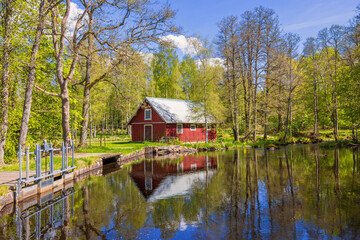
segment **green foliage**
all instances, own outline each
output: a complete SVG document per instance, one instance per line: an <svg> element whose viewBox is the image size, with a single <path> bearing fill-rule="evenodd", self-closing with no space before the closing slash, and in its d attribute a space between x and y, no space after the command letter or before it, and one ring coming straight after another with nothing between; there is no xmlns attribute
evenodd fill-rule
<svg viewBox="0 0 360 240"><path fill-rule="evenodd" d="M181 77L178 58L175 52L175 50L169 47L161 46L159 50L159 53L155 54L154 58L152 62L152 79L155 92L153 96L157 97L168 98L182 98L183 94L180 90L180 77Z"/></svg>
<svg viewBox="0 0 360 240"><path fill-rule="evenodd" d="M9 191L9 187L8 186L0 185L0 197L6 195Z"/></svg>

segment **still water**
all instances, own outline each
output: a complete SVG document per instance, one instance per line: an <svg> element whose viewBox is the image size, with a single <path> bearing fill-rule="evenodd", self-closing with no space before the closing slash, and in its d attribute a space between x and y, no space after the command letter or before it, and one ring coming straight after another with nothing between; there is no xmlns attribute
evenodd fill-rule
<svg viewBox="0 0 360 240"><path fill-rule="evenodd" d="M115 166L108 167L103 176L94 177L78 183L73 188L59 194L45 204L22 212L15 209L13 213L0 215L0 239L27 239L166 239L170 238L179 239L360 239L360 170L359 150L354 148L323 149L316 145L298 145L271 151L263 149L245 149L198 154L169 159L139 161L120 170Z"/></svg>

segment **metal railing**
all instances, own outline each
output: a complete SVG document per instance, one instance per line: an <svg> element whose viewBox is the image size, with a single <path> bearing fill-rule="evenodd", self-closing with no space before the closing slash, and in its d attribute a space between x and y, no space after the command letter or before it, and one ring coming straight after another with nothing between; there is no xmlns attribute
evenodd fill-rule
<svg viewBox="0 0 360 240"><path fill-rule="evenodd" d="M45 203L31 208L26 210L21 211L17 205L16 209L16 213L15 220L17 227L17 235L18 239L41 239L46 238L43 236L52 235L65 223L63 222L69 220L68 212L74 217L74 195L76 192L72 187L71 189L64 191L56 197ZM31 230L30 221L32 217L35 221L33 228Z"/></svg>
<svg viewBox="0 0 360 240"><path fill-rule="evenodd" d="M26 147L25 152L22 152L21 146L19 146L18 156L19 160L19 178L18 183L20 187L24 184L28 184L34 182L40 181L46 178L53 177L58 174L64 174L76 168L74 164L74 142L68 147L66 143L62 143L61 149L54 148L52 144L47 144L47 140L43 140L43 145L36 144L34 152L30 152L28 147ZM54 170L54 151L61 151L62 165L61 169L57 170ZM47 164L45 164L45 170L46 171L42 172L42 153L48 153L50 157L49 167L49 171L47 171ZM35 176L29 177L30 168L29 170L30 160L30 155L35 155ZM24 155L26 158L26 176L23 180L22 173L22 159ZM68 155L71 150L71 154L72 162L70 167L68 164Z"/></svg>

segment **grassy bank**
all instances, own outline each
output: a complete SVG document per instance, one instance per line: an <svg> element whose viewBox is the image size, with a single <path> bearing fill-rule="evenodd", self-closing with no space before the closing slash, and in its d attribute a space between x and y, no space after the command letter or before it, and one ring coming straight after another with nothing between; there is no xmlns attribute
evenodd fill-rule
<svg viewBox="0 0 360 240"><path fill-rule="evenodd" d="M327 147L354 145L356 144L351 141L351 130L340 130L339 135L339 141L335 142L333 139L333 135L331 130L320 131L320 134L318 138L311 137L311 132L304 132L296 134L296 136L289 138L287 142L285 143L281 141L282 136L276 135L269 135L266 141L263 139L261 134L259 134L255 142L249 140L237 141L233 141L233 137L230 129L224 130L219 129L218 134L218 140L213 142L205 143L181 143L177 141L170 143L146 142L132 142L129 135L103 136L101 142L99 137L88 142L88 147L77 149L76 152L79 157L75 157L75 166L80 167L89 166L97 160L98 160L100 155L106 153L121 153L125 155L150 146L162 146L172 144L177 144L198 149L251 148L249 147L266 148L277 147L281 145L300 143L305 144L317 142L321 142L319 146ZM19 166L17 161L15 159L13 162L1 168L0 171L18 171ZM55 156L54 169L61 169L61 158ZM35 162L32 155L30 162L30 170L35 171ZM49 161L49 157L42 159L43 166L43 170L45 170L45 161ZM25 160L22 163L22 169L25 170L26 166ZM86 156L86 154L92 154L92 156ZM47 169L49 169L49 163L47 163ZM85 157L80 157L82 153ZM104 136L106 140L104 144ZM71 162L71 157L69 161Z"/></svg>
<svg viewBox="0 0 360 240"><path fill-rule="evenodd" d="M88 148L81 148L76 150L76 155L75 154L74 164L77 168L89 166L99 159L100 155L107 153L121 153L124 155L128 154L149 146L162 146L167 145L170 143L147 142L132 142L130 137L127 135L120 135L116 136L106 136L106 147L103 140L100 147L100 140L96 139L92 141L90 147L90 141ZM0 168L0 171L19 171L19 163L15 160L7 165ZM62 164L61 157L54 157L54 169L56 170L61 169ZM42 157L42 170L49 169L49 157ZM35 171L35 164L34 155L30 156L30 161L29 165L30 171ZM26 169L26 162L23 158L22 165L22 170L25 171ZM87 153L91 153L93 156L86 156ZM71 165L71 157L69 157L69 165ZM83 155L86 157L75 157ZM34 151L31 148L30 151ZM45 161L47 163L45 166Z"/></svg>
<svg viewBox="0 0 360 240"><path fill-rule="evenodd" d="M131 141L131 137L128 135L118 135L118 136L111 138L107 138L106 143L105 145L103 140L100 147L100 142L98 139L96 142L92 142L87 148L82 148L77 150L76 152L81 153L117 153L128 154L149 146L160 146L167 145L167 143L149 142L133 142Z"/></svg>

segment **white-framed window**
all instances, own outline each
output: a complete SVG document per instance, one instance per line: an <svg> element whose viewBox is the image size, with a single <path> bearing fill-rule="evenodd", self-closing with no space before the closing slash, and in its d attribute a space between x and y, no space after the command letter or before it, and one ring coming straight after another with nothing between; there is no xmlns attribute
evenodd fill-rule
<svg viewBox="0 0 360 240"><path fill-rule="evenodd" d="M211 131L211 125L207 125L207 131Z"/></svg>
<svg viewBox="0 0 360 240"><path fill-rule="evenodd" d="M177 134L182 134L183 132L183 124L177 124Z"/></svg>
<svg viewBox="0 0 360 240"><path fill-rule="evenodd" d="M152 120L151 115L151 109L145 109L145 120Z"/></svg>
<svg viewBox="0 0 360 240"><path fill-rule="evenodd" d="M191 124L190 127L190 131L196 131L196 124Z"/></svg>

